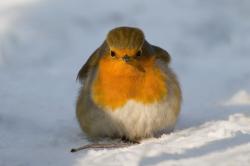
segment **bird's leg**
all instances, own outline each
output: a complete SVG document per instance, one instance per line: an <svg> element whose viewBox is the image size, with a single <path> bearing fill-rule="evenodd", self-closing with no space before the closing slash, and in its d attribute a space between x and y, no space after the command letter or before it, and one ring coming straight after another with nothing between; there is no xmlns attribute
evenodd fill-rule
<svg viewBox="0 0 250 166"><path fill-rule="evenodd" d="M71 149L72 154L74 152L75 152L86 149L94 149L101 148L99 149L108 148L119 148L128 147L135 144L139 144L141 142L137 141L132 141L126 138L127 137L123 137L121 138L122 142L123 143L95 143L82 146L78 148L75 148Z"/></svg>
<svg viewBox="0 0 250 166"><path fill-rule="evenodd" d="M138 144L141 143L137 140L131 140L124 136L122 137L121 138L122 142L127 143L134 144Z"/></svg>

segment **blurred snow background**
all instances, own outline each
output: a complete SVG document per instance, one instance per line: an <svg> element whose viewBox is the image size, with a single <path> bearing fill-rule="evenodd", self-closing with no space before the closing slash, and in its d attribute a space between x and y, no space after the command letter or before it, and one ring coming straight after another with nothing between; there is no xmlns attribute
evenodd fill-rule
<svg viewBox="0 0 250 166"><path fill-rule="evenodd" d="M153 1L131 0L127 1L115 0L106 1L56 0L0 0L0 162L0 166L67 165L190 165L198 164L203 165L250 165L250 159L250 20L250 0L222 0L218 1L178 0L174 1L166 0ZM143 29L148 41L169 51L172 57L172 67L178 75L182 85L184 102L182 112L175 132L157 139L144 140L141 145L123 149L83 151L75 154L68 153L70 149L88 142L78 127L75 118L75 102L79 85L75 80L78 71L88 57L103 41L107 32L112 28L123 25L139 27Z"/></svg>

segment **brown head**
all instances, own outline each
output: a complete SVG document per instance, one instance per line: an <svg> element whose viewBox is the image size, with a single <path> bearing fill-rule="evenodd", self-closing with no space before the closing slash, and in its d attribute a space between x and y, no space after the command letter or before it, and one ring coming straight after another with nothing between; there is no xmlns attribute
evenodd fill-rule
<svg viewBox="0 0 250 166"><path fill-rule="evenodd" d="M119 27L111 30L108 34L106 40L108 44L111 48L124 49L134 49L136 50L141 49L142 46L144 42L144 36L143 32L139 29L138 28L126 27Z"/></svg>
<svg viewBox="0 0 250 166"><path fill-rule="evenodd" d="M140 29L131 27L119 27L111 30L108 34L106 38L106 41L109 47L111 56L121 58L123 58L124 61L128 61L131 60L132 57L140 56L142 53L142 48L144 44L145 40L143 32Z"/></svg>

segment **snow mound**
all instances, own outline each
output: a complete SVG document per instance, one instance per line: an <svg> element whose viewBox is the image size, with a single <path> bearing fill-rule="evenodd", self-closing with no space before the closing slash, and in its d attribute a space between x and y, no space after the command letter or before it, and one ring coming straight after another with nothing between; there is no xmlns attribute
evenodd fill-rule
<svg viewBox="0 0 250 166"><path fill-rule="evenodd" d="M228 100L222 103L222 104L226 106L241 105L250 105L250 95L247 91L243 90L241 90L239 91L235 94Z"/></svg>
<svg viewBox="0 0 250 166"><path fill-rule="evenodd" d="M219 151L212 154L209 154L205 156L203 156L197 159L198 158L192 158L177 160L168 161L157 164L158 165L180 165L185 166L194 165L198 165L209 166L213 165L217 166L226 165L224 166L231 165L239 165L239 162L241 166L249 166L250 145L249 143L247 144L243 144L231 149L229 148L223 153ZM202 160L203 162L199 161Z"/></svg>

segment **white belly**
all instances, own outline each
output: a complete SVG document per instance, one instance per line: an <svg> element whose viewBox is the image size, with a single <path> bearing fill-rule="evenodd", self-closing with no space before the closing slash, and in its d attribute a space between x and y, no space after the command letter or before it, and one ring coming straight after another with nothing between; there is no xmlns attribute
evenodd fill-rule
<svg viewBox="0 0 250 166"><path fill-rule="evenodd" d="M132 100L130 100L122 107L113 111L109 110L105 111L108 118L103 118L102 122L105 124L110 123L108 131L106 125L100 128L107 136L125 136L131 140L135 139L139 139L153 136L155 133L164 129L172 130L175 125L177 117L176 112L171 105L171 102L164 100L161 102L145 105Z"/></svg>

